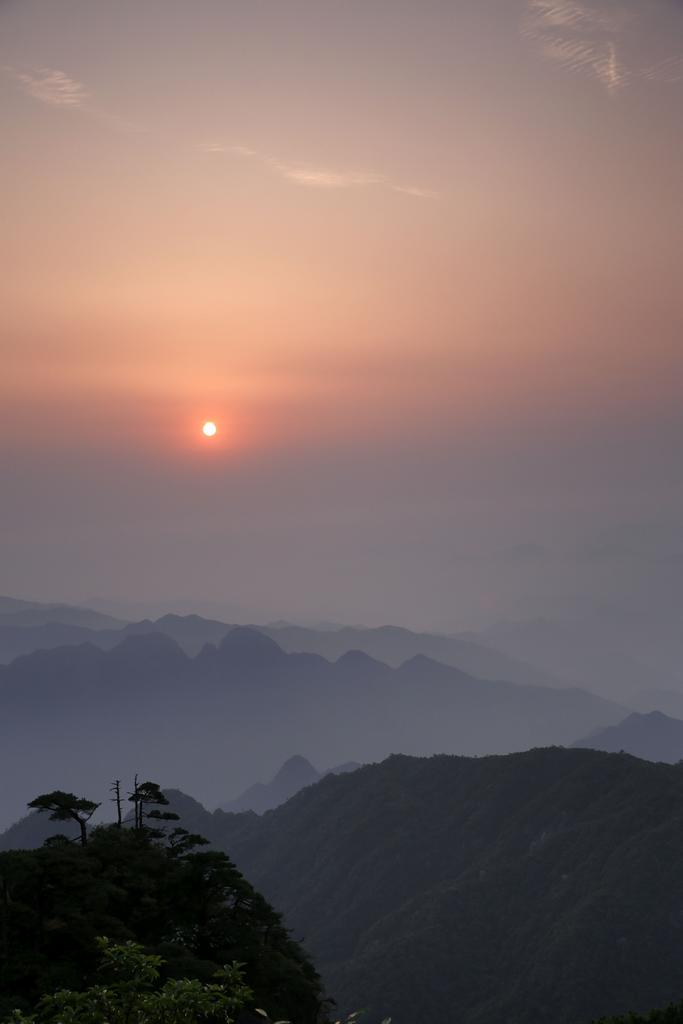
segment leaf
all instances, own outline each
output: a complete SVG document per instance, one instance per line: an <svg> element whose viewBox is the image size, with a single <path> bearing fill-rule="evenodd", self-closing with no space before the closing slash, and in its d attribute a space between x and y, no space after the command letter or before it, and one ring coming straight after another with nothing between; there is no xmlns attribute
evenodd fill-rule
<svg viewBox="0 0 683 1024"><path fill-rule="evenodd" d="M269 1019L268 1014L263 1009L259 1008L254 1008L254 1012L258 1014L267 1019Z"/></svg>

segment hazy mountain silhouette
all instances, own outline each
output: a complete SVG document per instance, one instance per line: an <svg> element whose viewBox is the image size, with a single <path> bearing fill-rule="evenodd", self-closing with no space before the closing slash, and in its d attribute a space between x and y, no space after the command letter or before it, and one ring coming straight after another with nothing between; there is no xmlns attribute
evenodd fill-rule
<svg viewBox="0 0 683 1024"><path fill-rule="evenodd" d="M303 788L318 781L328 774L337 774L355 770L361 766L355 762L348 762L321 773L305 758L295 755L285 762L271 781L267 784L257 783L251 786L238 797L221 805L221 809L228 812L239 812L251 810L261 814L284 803Z"/></svg>
<svg viewBox="0 0 683 1024"><path fill-rule="evenodd" d="M648 712L652 710L659 710L673 718L683 719L683 689L668 689L656 688L652 690L642 690L630 695L627 702L629 707L642 712Z"/></svg>
<svg viewBox="0 0 683 1024"><path fill-rule="evenodd" d="M210 837L266 895L315 957L327 988L339 1002L340 1015L352 1007L368 1007L367 1024L376 1024L386 1013L398 1024L457 1020L461 1024L531 1024L587 1022L599 1016L662 1005L683 995L680 966L683 955L683 832L679 824L683 795L683 768L588 750L554 748L501 757L417 759L398 755L345 776L329 776L266 815L210 813L178 794L169 794L185 825Z"/></svg>
<svg viewBox="0 0 683 1024"><path fill-rule="evenodd" d="M543 669L517 661L486 645L469 640L426 633L418 633L392 626L370 629L352 627L316 629L286 624L272 624L268 626L251 626L274 639L285 651L315 653L334 661L347 651L356 649L395 667L417 654L423 654L479 677L538 685L564 685L560 678ZM0 613L0 662L8 662L19 656L36 650L87 642L107 650L117 644L124 636L155 632L170 636L190 655L196 655L206 643L219 644L228 631L236 627L227 623L198 616L167 614L154 621L147 619L123 625L98 613L85 611L82 617L99 616L103 621L91 628L75 614L59 620L57 608L54 617L17 622L5 621Z"/></svg>
<svg viewBox="0 0 683 1024"><path fill-rule="evenodd" d="M120 629L124 623L119 619L91 609L72 606L65 604L48 604L24 601L8 597L0 597L0 625L23 627L39 626L51 623L57 623L67 626L73 626L96 630L105 629Z"/></svg>
<svg viewBox="0 0 683 1024"><path fill-rule="evenodd" d="M336 659L349 650L359 650L395 668L416 655L425 655L441 663L455 667L471 675L485 679L505 679L513 682L546 686L565 686L559 676L531 664L522 663L487 645L463 638L427 633L418 633L402 628L389 625L375 628L345 627L335 629L315 630L293 625L262 628L288 652L304 651L318 654L331 660Z"/></svg>
<svg viewBox="0 0 683 1024"><path fill-rule="evenodd" d="M634 691L650 687L671 685L675 678L674 673L636 656L631 652L618 646L619 638L606 629L601 630L599 622L559 622L541 618L532 620L499 622L478 634L466 634L471 638L491 645L512 658L530 662L543 671L553 672L570 683L585 686L598 692L623 699Z"/></svg>
<svg viewBox="0 0 683 1024"><path fill-rule="evenodd" d="M614 752L622 751L647 760L675 763L683 759L683 721L668 716L658 711L653 711L645 714L633 713L618 724L601 729L574 743L572 746Z"/></svg>
<svg viewBox="0 0 683 1024"><path fill-rule="evenodd" d="M14 824L0 834L0 851L12 849L33 849L42 846L47 839L58 834L62 834L75 841L79 839L80 829L74 822L62 821L51 821L48 814L41 813L34 811L20 819Z"/></svg>
<svg viewBox="0 0 683 1024"><path fill-rule="evenodd" d="M155 632L162 633L171 637L180 645L185 652L191 655L197 654L208 643L218 645L228 632L235 627L226 623L201 617L197 615L182 616L174 614L167 614L154 621L148 619L128 624L123 628L122 632L128 635Z"/></svg>
<svg viewBox="0 0 683 1024"><path fill-rule="evenodd" d="M119 628L96 631L86 627L59 623L43 623L36 625L17 625L13 623L7 624L4 617L0 617L0 663L8 663L18 657L40 650L46 650L86 643L108 650L120 643L124 635Z"/></svg>
<svg viewBox="0 0 683 1024"><path fill-rule="evenodd" d="M482 680L419 656L394 669L358 652L348 653L333 663L313 654L287 654L272 639L253 629L235 628L217 646L207 645L192 659L170 637L159 634L132 635L108 652L89 644L32 653L0 668L0 774L15 779L18 763L22 770L4 796L1 819L7 825L23 813L26 801L45 789L82 787L84 778L99 793L111 779L139 770L144 776L181 784L215 806L225 798L226 789L241 791L257 778L273 774L294 748L314 762L377 760L398 749L411 754L508 752L546 743L567 743L601 725L613 724L625 716L623 708L583 691L550 689ZM31 737L31 757L26 757L27 736Z"/></svg>

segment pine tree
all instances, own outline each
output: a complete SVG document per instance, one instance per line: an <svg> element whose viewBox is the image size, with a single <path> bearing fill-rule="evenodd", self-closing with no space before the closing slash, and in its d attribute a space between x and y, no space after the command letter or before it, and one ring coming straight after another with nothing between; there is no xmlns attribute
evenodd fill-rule
<svg viewBox="0 0 683 1024"><path fill-rule="evenodd" d="M80 826L80 839L83 846L87 845L87 823L98 808L100 804L82 797L77 797L71 793L57 790L52 792L40 795L28 803L28 807L40 812L50 812L50 820L69 821L74 821Z"/></svg>

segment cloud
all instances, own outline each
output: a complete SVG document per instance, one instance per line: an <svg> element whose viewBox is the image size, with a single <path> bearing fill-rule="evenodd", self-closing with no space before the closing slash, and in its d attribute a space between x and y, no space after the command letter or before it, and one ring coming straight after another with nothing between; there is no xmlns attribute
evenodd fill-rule
<svg viewBox="0 0 683 1024"><path fill-rule="evenodd" d="M4 72L18 83L23 92L42 103L52 107L77 111L121 131L139 133L148 130L139 124L90 102L90 94L83 83L69 76L59 69L44 68L27 71L22 71L7 65Z"/></svg>
<svg viewBox="0 0 683 1024"><path fill-rule="evenodd" d="M609 94L615 94L627 84L629 73L618 52L617 40L625 24L623 13L619 15L595 5L575 0L527 0L527 15L523 33L538 44L543 57L559 65L568 72L587 75L601 84Z"/></svg>
<svg viewBox="0 0 683 1024"><path fill-rule="evenodd" d="M393 184L390 186L393 191L418 198L431 199L438 199L440 195L437 191L411 186L401 186Z"/></svg>
<svg viewBox="0 0 683 1024"><path fill-rule="evenodd" d="M579 30L601 28L607 27L608 21L603 13L590 8L574 0L529 0L528 6L531 14L548 27L553 28Z"/></svg>
<svg viewBox="0 0 683 1024"><path fill-rule="evenodd" d="M613 42L599 43L580 41L557 37L545 39L542 45L543 56L547 59L559 63L565 70L575 73L585 73L602 84L609 93L615 93L627 83L629 74L618 56L616 46Z"/></svg>
<svg viewBox="0 0 683 1024"><path fill-rule="evenodd" d="M31 72L21 72L9 67L8 72L19 82L26 93L36 99L48 105L66 108L82 108L88 96L85 86L80 82L70 77L60 70L47 68L38 69Z"/></svg>
<svg viewBox="0 0 683 1024"><path fill-rule="evenodd" d="M523 25L523 35L535 42L544 58L559 65L567 72L585 75L594 79L612 96L636 80L673 84L683 79L683 58L678 54L659 59L648 65L643 65L639 55L638 43L642 35L642 23L648 9L644 3L615 2L611 0L526 0L526 14Z"/></svg>
<svg viewBox="0 0 683 1024"><path fill-rule="evenodd" d="M672 56L656 62L654 64L644 67L641 71L641 77L647 81L660 82L667 84L675 84L683 81L683 57L679 56Z"/></svg>
<svg viewBox="0 0 683 1024"><path fill-rule="evenodd" d="M257 155L255 151L249 147L242 145L229 145L223 142L214 140L200 144L199 148L203 152L207 153L226 154L231 154L248 157Z"/></svg>
<svg viewBox="0 0 683 1024"><path fill-rule="evenodd" d="M270 165L285 178L299 185L316 188L331 189L348 188L389 184L384 176L367 172L340 172L331 170L299 165L292 165L273 160Z"/></svg>
<svg viewBox="0 0 683 1024"><path fill-rule="evenodd" d="M373 187L381 187L399 193L423 199L438 199L440 194L435 191L415 186L401 185L384 175L373 171L343 171L287 161L274 157L263 156L249 146L212 142L200 145L203 152L222 154L231 154L242 157L255 159L273 170L279 175L295 185L321 190L348 189Z"/></svg>

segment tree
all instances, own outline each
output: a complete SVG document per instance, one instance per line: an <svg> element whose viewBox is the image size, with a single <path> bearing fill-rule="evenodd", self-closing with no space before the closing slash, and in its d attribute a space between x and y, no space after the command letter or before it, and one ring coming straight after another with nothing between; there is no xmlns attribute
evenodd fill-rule
<svg viewBox="0 0 683 1024"><path fill-rule="evenodd" d="M209 845L209 841L201 835L194 833L190 833L188 830L181 827L176 827L170 833L166 835L169 856L177 857L181 857L191 852L198 847L202 846Z"/></svg>
<svg viewBox="0 0 683 1024"><path fill-rule="evenodd" d="M149 781L139 783L137 774L135 775L133 792L129 796L129 802L134 803L134 828L139 831L145 830L145 819L157 821L179 821L179 816L172 812L163 812L159 810L159 806L167 806L169 801L162 791L159 784ZM165 834L159 829L152 829L153 836L159 838ZM145 812L145 806L153 805L152 811Z"/></svg>
<svg viewBox="0 0 683 1024"><path fill-rule="evenodd" d="M116 823L118 828L122 828L122 809L121 786L120 779L115 779L109 790L114 794L110 801L115 803L117 812L117 821Z"/></svg>
<svg viewBox="0 0 683 1024"><path fill-rule="evenodd" d="M171 832L158 839L152 829L119 828L115 825L93 828L86 847L63 841L36 849L0 852L0 1022L16 1007L32 1014L42 995L64 989L77 991L99 984L95 938L105 933L113 943L136 942L165 961L160 969L163 982L171 978L209 983L223 964L238 961L243 967L245 981L254 991L259 1004L275 1019L286 1018L300 1024L319 1024L325 1003L318 975L304 951L290 937L279 916L251 886L224 853L196 851L198 837ZM72 1024L65 1015L62 1024Z"/></svg>
<svg viewBox="0 0 683 1024"><path fill-rule="evenodd" d="M254 998L251 990L244 982L239 964L225 967L215 975L216 980L207 983L196 979L169 979L160 985L160 968L165 962L161 956L145 953L143 946L133 942L114 944L104 937L97 941L102 959L100 969L105 977L104 983L94 985L82 991L64 989L43 996L33 1014L25 1014L17 1010L10 1019L15 1024L88 1024L195 1024L200 1021L230 1024L232 1017Z"/></svg>
<svg viewBox="0 0 683 1024"><path fill-rule="evenodd" d="M83 846L87 845L87 823L98 808L100 804L82 797L77 797L71 793L57 790L52 792L40 795L28 803L28 807L43 812L50 812L50 820L67 821L71 820L76 822L80 829L80 839Z"/></svg>

